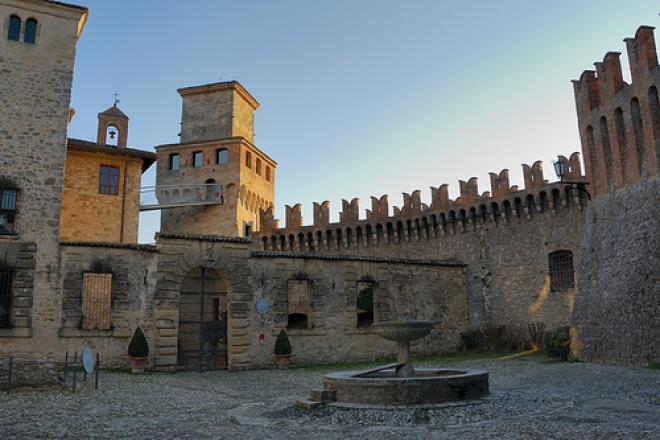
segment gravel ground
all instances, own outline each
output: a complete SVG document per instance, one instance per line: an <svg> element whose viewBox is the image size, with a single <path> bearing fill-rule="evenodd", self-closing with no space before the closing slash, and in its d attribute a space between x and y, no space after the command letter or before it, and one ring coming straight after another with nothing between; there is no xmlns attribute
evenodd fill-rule
<svg viewBox="0 0 660 440"><path fill-rule="evenodd" d="M352 409L324 406L309 411L295 407L296 399L308 397L310 388L321 388L321 375L332 369L275 371L221 372L133 375L125 373L100 372L100 390L94 390L92 381L80 385L74 395L70 390L20 391L0 395L0 439L62 438L161 439L278 439L518 439L660 439L660 372L644 368L628 368L579 363L551 362L537 355L519 358L455 363L451 366L489 370L491 395L483 399L437 408ZM419 367L450 366L442 363L417 362Z"/></svg>

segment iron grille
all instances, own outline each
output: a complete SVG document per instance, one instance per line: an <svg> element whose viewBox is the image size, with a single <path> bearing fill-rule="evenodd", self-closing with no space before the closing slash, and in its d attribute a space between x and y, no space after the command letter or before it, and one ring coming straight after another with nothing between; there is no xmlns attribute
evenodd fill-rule
<svg viewBox="0 0 660 440"><path fill-rule="evenodd" d="M550 287L552 292L559 292L567 290L574 287L574 278L573 255L572 251L568 250L560 250L548 253L549 265Z"/></svg>
<svg viewBox="0 0 660 440"><path fill-rule="evenodd" d="M5 269L0 269L0 327L10 327L11 321L12 298L13 284L13 271Z"/></svg>

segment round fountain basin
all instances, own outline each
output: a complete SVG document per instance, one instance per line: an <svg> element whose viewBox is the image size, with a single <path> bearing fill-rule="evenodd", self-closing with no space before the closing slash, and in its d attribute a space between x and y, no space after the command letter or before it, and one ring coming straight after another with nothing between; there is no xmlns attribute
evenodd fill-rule
<svg viewBox="0 0 660 440"><path fill-rule="evenodd" d="M480 398L489 394L489 381L487 371L481 370L439 369L416 369L416 377L408 378L395 378L393 370L385 370L367 374L363 371L348 371L329 374L323 377L324 389L335 390L337 402L373 404L428 404Z"/></svg>
<svg viewBox="0 0 660 440"><path fill-rule="evenodd" d="M372 324L372 328L377 335L388 340L398 342L410 342L424 337L428 335L435 325L434 321L428 321L416 320L414 321L385 321Z"/></svg>

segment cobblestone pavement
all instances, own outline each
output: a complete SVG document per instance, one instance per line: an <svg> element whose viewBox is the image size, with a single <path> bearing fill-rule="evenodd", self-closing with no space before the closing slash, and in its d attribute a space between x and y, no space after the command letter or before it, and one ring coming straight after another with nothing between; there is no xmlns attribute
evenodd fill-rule
<svg viewBox="0 0 660 440"><path fill-rule="evenodd" d="M308 397L310 387L321 387L321 376L330 368L258 371L131 375L127 373L100 372L100 390L94 390L92 381L80 385L74 395L70 390L20 391L0 395L0 439L60 438L167 439L418 439L654 439L660 438L660 372L644 368L627 368L589 364L546 362L543 357L532 356L512 359L464 362L451 365L489 370L492 395L484 399L440 408L350 409L325 406L308 411L295 407L297 398ZM432 365L423 363L417 366L448 366L437 362Z"/></svg>

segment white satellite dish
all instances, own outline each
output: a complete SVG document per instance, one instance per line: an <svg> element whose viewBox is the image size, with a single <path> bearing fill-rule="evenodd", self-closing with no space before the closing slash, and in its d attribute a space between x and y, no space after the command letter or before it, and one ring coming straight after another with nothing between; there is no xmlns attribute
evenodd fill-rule
<svg viewBox="0 0 660 440"><path fill-rule="evenodd" d="M94 370L95 366L94 356L92 351L89 347L85 347L82 352L82 361L83 367L86 373L91 375Z"/></svg>

